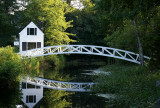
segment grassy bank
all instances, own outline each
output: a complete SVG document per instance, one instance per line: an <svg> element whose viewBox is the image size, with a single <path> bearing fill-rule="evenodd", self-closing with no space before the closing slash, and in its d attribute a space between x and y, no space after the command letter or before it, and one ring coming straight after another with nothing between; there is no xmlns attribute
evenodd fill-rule
<svg viewBox="0 0 160 108"><path fill-rule="evenodd" d="M160 71L151 71L149 68L145 67L136 66L122 65L108 65L104 67L100 70L109 71L112 73L109 76L101 74L95 81L99 83L99 84L92 89L96 92L105 93L109 93L117 95L115 99L110 99L108 102L108 107L122 108L137 107L135 108L140 107L144 108L152 107L155 101L160 98L160 87L156 87L156 81L160 80Z"/></svg>

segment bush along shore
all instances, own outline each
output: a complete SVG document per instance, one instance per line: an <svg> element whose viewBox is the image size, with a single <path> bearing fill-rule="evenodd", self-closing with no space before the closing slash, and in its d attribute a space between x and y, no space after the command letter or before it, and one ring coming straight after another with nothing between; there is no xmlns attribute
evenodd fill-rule
<svg viewBox="0 0 160 108"><path fill-rule="evenodd" d="M146 66L142 67L141 66L125 65L120 65L114 64L116 65L108 65L100 69L100 70L109 71L110 73L109 75L101 74L100 73L99 77L94 81L99 83L97 85L93 87L93 91L96 92L106 94L110 94L114 95L114 98L109 98L107 102L107 107L118 108L128 108L132 107L136 108L138 107L147 108L152 107L157 108L156 105L157 104L156 102L160 97L160 86L157 86L159 85L155 83L160 79L160 70L153 71Z"/></svg>

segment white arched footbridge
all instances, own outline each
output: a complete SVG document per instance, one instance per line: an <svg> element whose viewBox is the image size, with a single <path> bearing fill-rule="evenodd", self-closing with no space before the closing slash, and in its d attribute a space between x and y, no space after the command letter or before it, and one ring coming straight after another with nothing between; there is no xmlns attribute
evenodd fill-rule
<svg viewBox="0 0 160 108"><path fill-rule="evenodd" d="M36 77L35 78L29 77L25 77L27 78L22 77L21 81L24 82L28 83L29 84L40 86L41 86L45 88L55 89L60 90L70 91L79 92L90 92L90 88L96 83L86 83L72 82L68 82L58 81L45 79Z"/></svg>
<svg viewBox="0 0 160 108"><path fill-rule="evenodd" d="M21 56L35 57L48 55L59 54L84 54L97 55L102 56L111 57L124 60L139 64L140 64L139 58L139 54L137 54L133 52L128 51L114 48L100 46L84 45L60 45L56 46L52 46L40 48L24 51L20 52ZM146 56L144 56L144 59L148 59L149 60L150 58Z"/></svg>

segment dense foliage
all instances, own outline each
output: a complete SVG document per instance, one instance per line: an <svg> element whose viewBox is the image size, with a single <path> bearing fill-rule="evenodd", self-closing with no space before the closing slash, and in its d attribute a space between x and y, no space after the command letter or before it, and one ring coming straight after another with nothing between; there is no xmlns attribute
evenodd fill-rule
<svg viewBox="0 0 160 108"><path fill-rule="evenodd" d="M87 0L83 1L83 3L85 7L83 10L79 10L73 9L73 11L67 14L66 13L67 20L73 20L72 25L73 23L73 27L66 30L74 34L76 34L76 37L71 37L77 40L77 43L73 43L75 44L90 45L105 45L105 44L104 40L103 40L105 36L101 34L103 34L104 33L99 33L99 31L96 31L100 29L100 25L98 20L97 19L99 15L99 14L94 11L96 10L93 10L94 6L94 5L90 0Z"/></svg>
<svg viewBox="0 0 160 108"><path fill-rule="evenodd" d="M1 55L0 62L0 83L1 81L0 90L1 88L0 97L1 95L0 102L0 106L3 107L11 107L11 105L15 105L20 99L20 89L19 91L20 76L18 75L22 74L21 61L20 57L15 53L13 53L13 48L9 47L5 47L7 48L0 48L0 57Z"/></svg>
<svg viewBox="0 0 160 108"><path fill-rule="evenodd" d="M45 91L44 94L44 99L43 97L44 105L43 103L44 108L46 107L49 108L60 108L71 107L71 103L66 101L65 97L69 95L69 93L64 91L58 90L60 91L49 89Z"/></svg>
<svg viewBox="0 0 160 108"><path fill-rule="evenodd" d="M109 94L113 94L116 96L112 99L108 99L110 100L107 102L109 108L119 108L124 107L122 108L136 107L140 107L145 108L152 107L157 99L160 97L160 87L157 87L156 85L156 81L159 80L160 76L160 75L159 71L155 72L148 70L148 68L146 67L142 67L123 65L109 65L105 67L104 66L104 70L112 73L109 75L99 75L101 76L95 81L100 83L93 89L97 92L99 92Z"/></svg>
<svg viewBox="0 0 160 108"><path fill-rule="evenodd" d="M6 47L4 47L0 48L0 82L0 90L1 88L0 97L1 95L0 102L0 107L7 108L8 108L15 105L20 102L21 97L20 84L21 76L27 74L27 75L30 74L35 75L39 66L38 61L33 59L32 58L32 63L30 59L21 59L21 56L17 55L17 53L14 53L13 48L8 46Z"/></svg>
<svg viewBox="0 0 160 108"><path fill-rule="evenodd" d="M13 15L10 13L13 13L15 9L17 9L18 8L15 2L17 0L10 0L8 1L4 0L0 0L0 46L8 46L6 45L12 44L11 37L11 35L14 35L15 31L14 33L15 29L13 22L12 24Z"/></svg>
<svg viewBox="0 0 160 108"><path fill-rule="evenodd" d="M106 44L112 47L114 47L128 50L133 51L140 54L140 56L144 54L145 55L152 56L153 58L154 66L155 64L158 68L160 63L156 60L160 58L158 57L155 58L155 55L159 54L159 51L155 49L157 48L155 47L160 47L155 43L158 42L160 36L159 36L158 32L156 32L159 26L159 15L160 9L159 11L160 1L158 0L140 0L142 1L136 0L127 1L125 0L124 1L118 0L101 0L96 2L96 6L95 8L96 12L101 13L99 17L100 22L101 26L100 31L105 32L106 37L105 38ZM153 52L153 48L154 46L154 50Z"/></svg>
<svg viewBox="0 0 160 108"><path fill-rule="evenodd" d="M23 12L25 12L23 17L22 19L24 20L25 17L25 21L26 19L28 24L31 21L33 21L37 26L40 22L41 24L41 29L45 34L45 44L48 45L55 45L68 44L71 42L73 42L73 40L69 38L70 35L74 35L70 33L65 32L67 31L65 30L70 27L72 27L72 25L70 23L73 21L66 21L66 19L64 15L69 12L70 9L67 8L70 8L66 3L60 0L31 0L29 4L26 8L28 8ZM23 23L23 21L21 22Z"/></svg>

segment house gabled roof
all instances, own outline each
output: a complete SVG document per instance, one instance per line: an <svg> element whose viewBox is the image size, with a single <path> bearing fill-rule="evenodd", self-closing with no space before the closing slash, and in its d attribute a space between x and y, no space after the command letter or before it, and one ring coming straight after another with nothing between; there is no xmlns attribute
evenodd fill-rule
<svg viewBox="0 0 160 108"><path fill-rule="evenodd" d="M34 25L31 27L37 28L44 36L44 34L35 24L31 21L19 34L21 34L23 30L24 31L26 29L31 25Z"/></svg>

